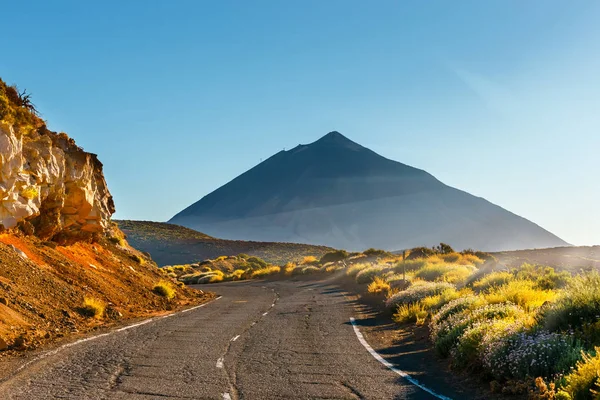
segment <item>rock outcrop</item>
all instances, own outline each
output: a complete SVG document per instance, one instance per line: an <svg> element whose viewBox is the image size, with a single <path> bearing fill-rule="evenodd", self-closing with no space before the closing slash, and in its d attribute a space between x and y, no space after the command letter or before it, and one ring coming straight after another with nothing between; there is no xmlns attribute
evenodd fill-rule
<svg viewBox="0 0 600 400"><path fill-rule="evenodd" d="M108 232L110 225L110 218L114 211L114 204L106 184L102 171L102 165L95 155L84 151L64 133L57 134L48 130L42 120L31 114L26 125L18 124L9 112L16 108L23 113L18 104L11 104L8 100L12 97L4 96L4 104L0 104L0 230L18 228L28 234L34 234L42 239L65 243L83 240L95 240ZM4 93L0 92L0 96L11 90L14 98L14 89L5 85L0 81Z"/></svg>

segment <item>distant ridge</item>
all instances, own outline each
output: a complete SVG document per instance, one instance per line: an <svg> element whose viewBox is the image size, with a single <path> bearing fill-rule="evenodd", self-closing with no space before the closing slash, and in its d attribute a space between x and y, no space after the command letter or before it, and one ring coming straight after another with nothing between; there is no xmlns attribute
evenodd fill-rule
<svg viewBox="0 0 600 400"><path fill-rule="evenodd" d="M292 242L318 244L351 250L362 250L370 246L392 250L446 242L457 248L474 248L490 251L563 246L567 243L535 224L485 200L446 185L425 171L385 158L349 139L336 130L307 145L299 145L288 151L281 151L201 199L173 217L169 222L199 230L213 236L230 239Z"/></svg>

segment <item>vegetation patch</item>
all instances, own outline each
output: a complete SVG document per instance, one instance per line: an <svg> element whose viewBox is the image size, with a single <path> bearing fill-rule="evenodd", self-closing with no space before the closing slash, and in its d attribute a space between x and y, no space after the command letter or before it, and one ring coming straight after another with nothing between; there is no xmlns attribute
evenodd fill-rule
<svg viewBox="0 0 600 400"><path fill-rule="evenodd" d="M166 281L161 281L154 285L152 292L162 297L164 297L170 300L171 299L175 297L176 293L176 292L171 283Z"/></svg>
<svg viewBox="0 0 600 400"><path fill-rule="evenodd" d="M102 318L104 314L105 308L106 306L104 302L95 298L88 296L84 297L82 306L79 309L80 314L86 317L91 318Z"/></svg>

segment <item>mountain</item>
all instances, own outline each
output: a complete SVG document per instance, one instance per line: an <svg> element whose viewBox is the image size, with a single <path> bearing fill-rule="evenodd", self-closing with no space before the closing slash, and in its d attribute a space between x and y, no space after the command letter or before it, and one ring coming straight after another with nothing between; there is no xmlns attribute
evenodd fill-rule
<svg viewBox="0 0 600 400"><path fill-rule="evenodd" d="M474 248L487 251L563 246L567 243L535 224L485 200L444 184L425 171L385 158L347 138L338 132L331 132L315 142L278 153L211 193L174 216L169 222L200 230L210 235L222 238L267 241L285 241L323 245L351 250L360 250L371 247L393 250L445 242L456 248Z"/></svg>

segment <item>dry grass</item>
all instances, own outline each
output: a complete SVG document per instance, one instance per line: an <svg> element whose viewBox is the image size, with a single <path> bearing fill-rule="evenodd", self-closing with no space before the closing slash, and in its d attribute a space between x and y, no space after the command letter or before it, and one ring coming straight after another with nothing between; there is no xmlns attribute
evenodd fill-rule
<svg viewBox="0 0 600 400"><path fill-rule="evenodd" d="M393 316L393 320L398 323L416 323L420 325L424 323L426 319L429 314L427 310L419 303L415 303L411 304L404 304L399 306L396 312Z"/></svg>
<svg viewBox="0 0 600 400"><path fill-rule="evenodd" d="M553 301L557 295L555 291L537 289L534 282L527 280L514 280L503 286L491 289L485 298L489 304L496 304L510 302L520 306L527 311L531 311L537 309L545 303Z"/></svg>
<svg viewBox="0 0 600 400"><path fill-rule="evenodd" d="M379 277L375 277L368 287L368 293L375 294L383 293L387 293L390 289L390 284L384 279Z"/></svg>
<svg viewBox="0 0 600 400"><path fill-rule="evenodd" d="M318 261L317 257L313 256L304 256L300 264L303 265L308 265L317 263Z"/></svg>
<svg viewBox="0 0 600 400"><path fill-rule="evenodd" d="M83 302L83 303L79 310L81 314L87 317L92 318L102 318L106 307L104 302L95 298L89 296L85 296Z"/></svg>
<svg viewBox="0 0 600 400"><path fill-rule="evenodd" d="M271 266L263 268L256 270L254 270L251 274L251 278L259 278L275 274L279 274L281 272L281 268L278 266Z"/></svg>
<svg viewBox="0 0 600 400"><path fill-rule="evenodd" d="M152 292L162 297L164 297L170 300L171 299L175 297L176 293L176 292L171 283L167 281L160 281L154 286Z"/></svg>

